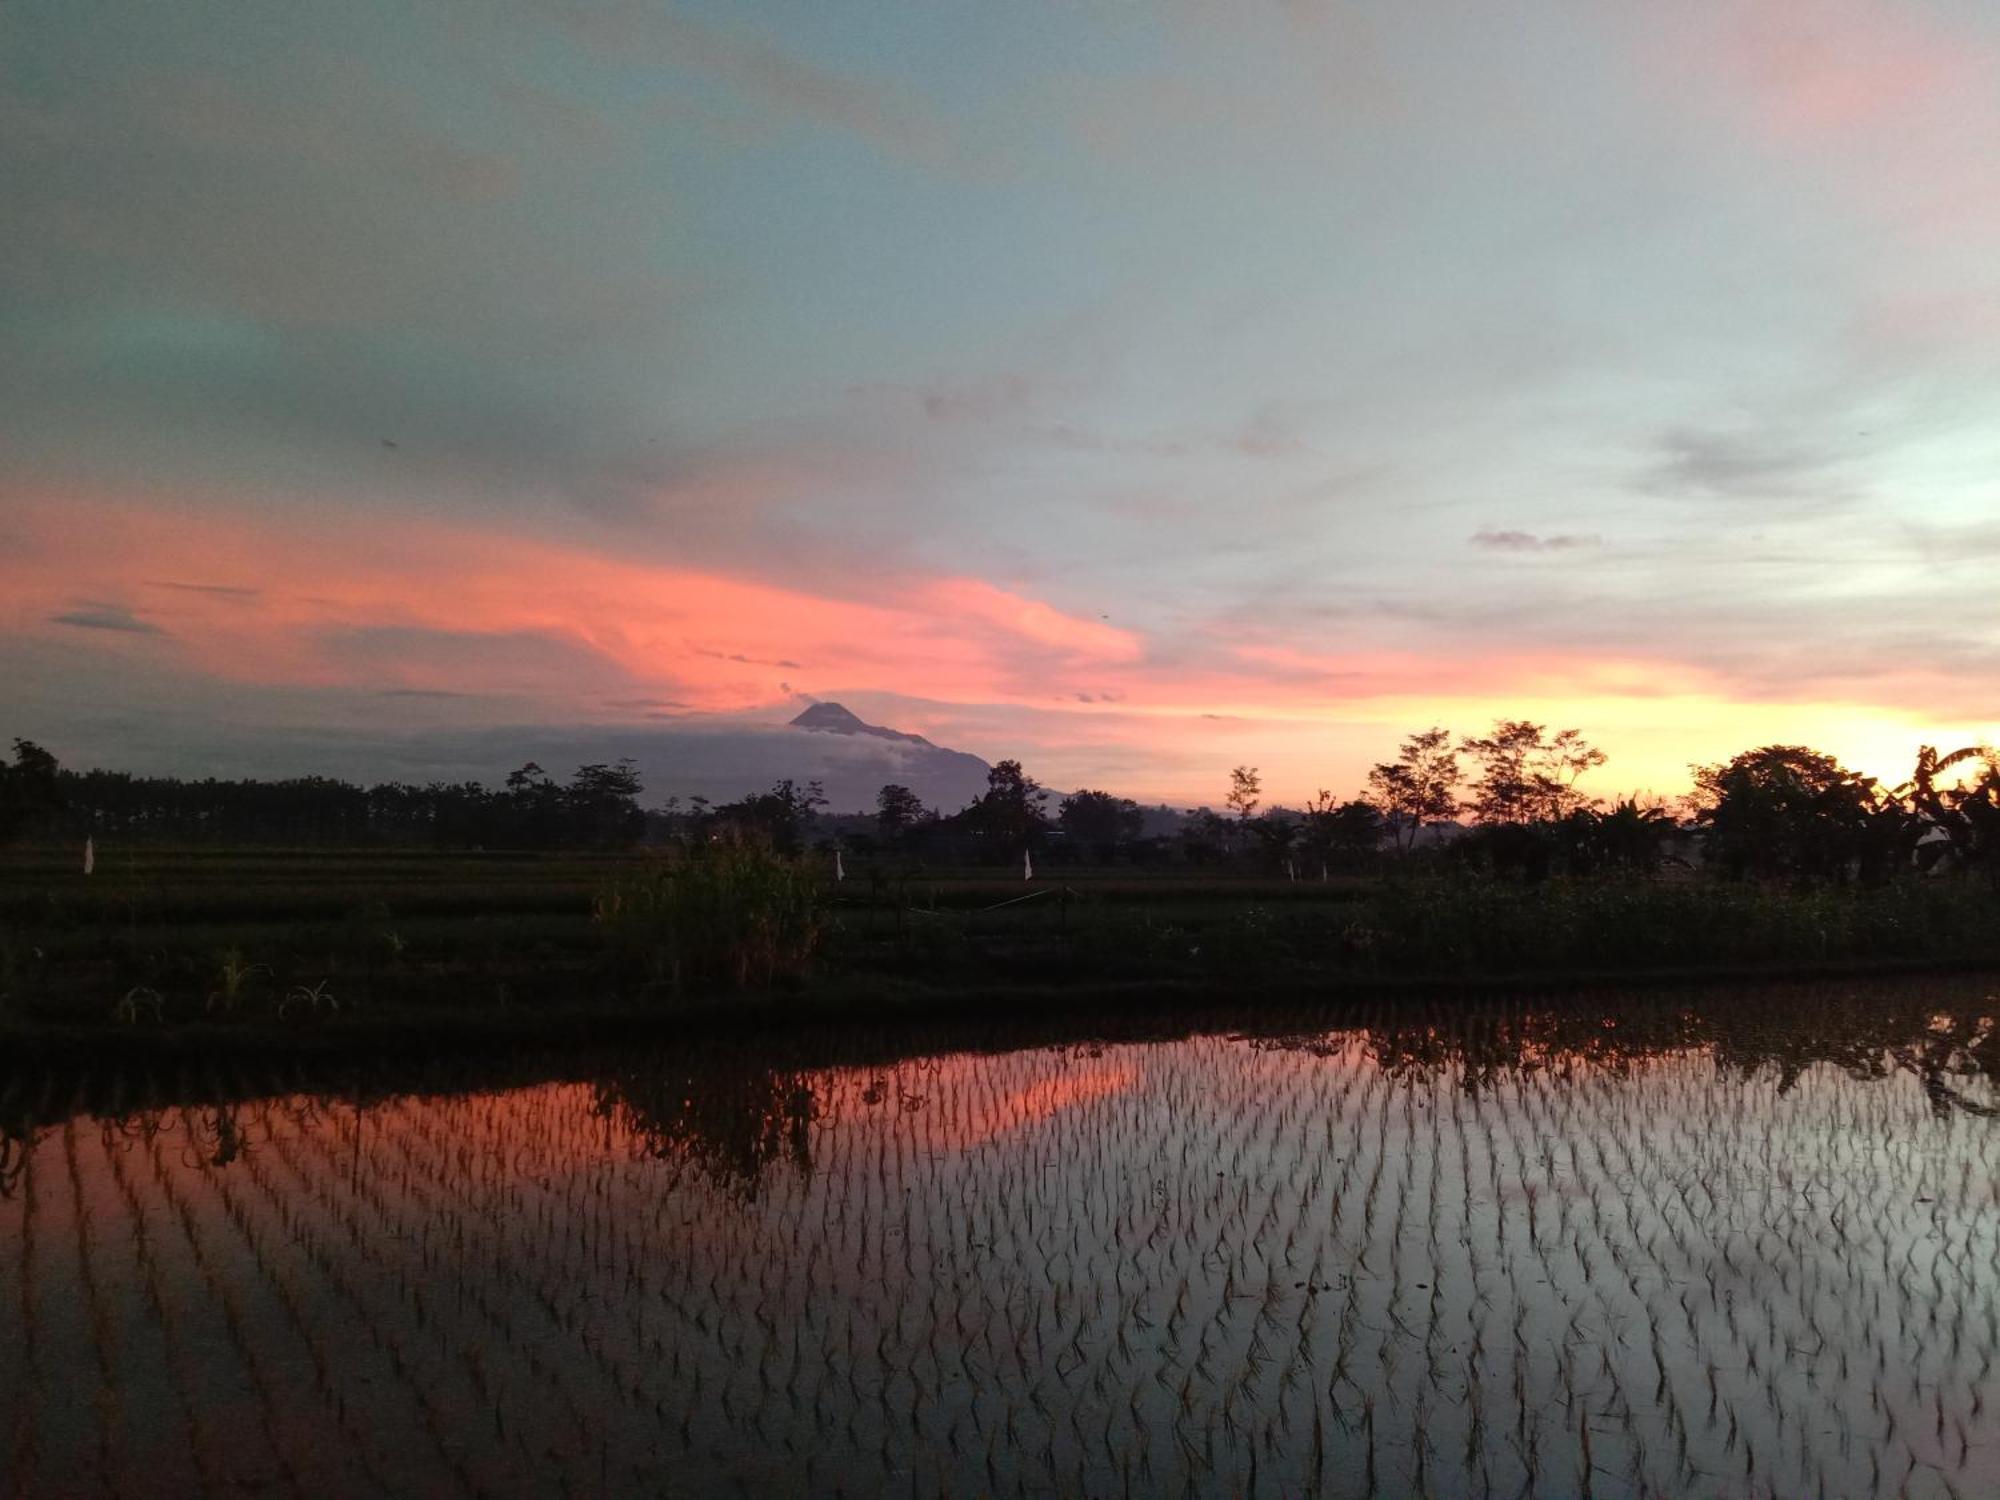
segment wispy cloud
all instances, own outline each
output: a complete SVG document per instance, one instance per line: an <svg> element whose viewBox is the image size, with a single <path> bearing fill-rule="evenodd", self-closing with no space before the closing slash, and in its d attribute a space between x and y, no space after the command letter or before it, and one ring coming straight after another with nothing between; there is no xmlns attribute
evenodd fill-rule
<svg viewBox="0 0 2000 1500"><path fill-rule="evenodd" d="M1470 540L1471 545L1485 550L1516 553L1563 552L1594 548L1602 545L1602 537L1596 534L1562 533L1538 534L1522 530L1483 529L1474 533Z"/></svg>
<svg viewBox="0 0 2000 1500"><path fill-rule="evenodd" d="M2000 20L1988 7L1773 0L1528 12L1492 27L1441 0L1386 7L1164 5L748 8L679 0L443 6L420 24L387 26L367 0L321 0L310 31L344 41L336 57L275 16L258 46L219 53L124 6L52 8L0 28L23 52L1 83L0 271L12 360L0 361L0 683L39 706L84 699L84 671L131 688L207 683L241 723L322 702L331 723L636 722L645 715L778 714L788 692L904 694L937 724L976 726L978 751L1027 754L1086 784L1186 785L1282 739L1308 789L1380 754L1395 723L1527 709L1630 734L1668 766L1736 748L1698 734L1768 733L1809 698L1864 724L1982 704L2000 680L1985 635L1991 475L1999 462Z"/></svg>
<svg viewBox="0 0 2000 1500"><path fill-rule="evenodd" d="M169 519L140 507L72 504L22 517L36 538L33 558L0 559L0 585L29 599L88 570L108 585L137 583L169 560L219 555L271 582L259 610L246 613L234 599L190 592L174 617L176 644L190 666L237 680L365 687L378 693L384 676L403 678L388 693L431 696L442 690L530 696L557 714L612 701L687 704L719 712L770 704L793 691L792 677L809 669L823 685L895 684L941 699L1026 697L1093 669L1136 663L1144 653L1140 635L965 575L879 575L867 601L691 569L629 560L489 531L404 521L390 535L295 523L279 529L235 518ZM159 629L118 605L74 601L43 616L63 625L155 633ZM804 660L784 647L811 642L816 654ZM737 650L702 644L721 635Z"/></svg>
<svg viewBox="0 0 2000 1500"><path fill-rule="evenodd" d="M781 658L768 658L756 657L738 652L728 652L697 646L690 643L689 650L696 656L746 665L765 666L801 671L801 665L798 661Z"/></svg>
<svg viewBox="0 0 2000 1500"><path fill-rule="evenodd" d="M961 382L937 382L916 392L922 410L927 417L942 422L991 420L999 416L1017 414L1030 406L1035 386L1025 376L1001 375L984 380Z"/></svg>
<svg viewBox="0 0 2000 1500"><path fill-rule="evenodd" d="M84 601L69 609L48 617L51 623L83 629L146 635L161 635L166 633L159 626L140 618L122 605Z"/></svg>
<svg viewBox="0 0 2000 1500"><path fill-rule="evenodd" d="M212 597L249 601L260 597L262 591L256 587L160 580L147 580L151 587L161 588L204 595Z"/></svg>
<svg viewBox="0 0 2000 1500"><path fill-rule="evenodd" d="M701 74L727 82L764 111L779 111L807 124L847 131L894 155L937 166L963 159L962 146L940 113L915 91L801 57L752 28L715 25L651 4L625 3L598 7L571 15L571 30L586 43L630 58L640 48L658 63L679 72Z"/></svg>
<svg viewBox="0 0 2000 1500"><path fill-rule="evenodd" d="M1729 431L1676 425L1659 434L1655 458L1643 477L1643 487L1652 493L1680 497L1737 500L1814 498L1833 503L1846 498L1851 491L1834 477L1841 456L1832 452L1810 450L1774 434L1749 430Z"/></svg>

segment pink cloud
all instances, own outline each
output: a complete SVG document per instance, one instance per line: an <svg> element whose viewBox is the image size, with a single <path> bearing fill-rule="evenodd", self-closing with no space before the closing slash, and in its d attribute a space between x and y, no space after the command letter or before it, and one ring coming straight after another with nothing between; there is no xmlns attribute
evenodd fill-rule
<svg viewBox="0 0 2000 1500"><path fill-rule="evenodd" d="M448 703L458 693L508 700L537 722L642 722L663 712L788 714L795 693L897 700L892 723L989 756L1020 755L1053 786L1110 785L1130 795L1197 798L1218 765L1261 763L1274 797L1298 799L1323 786L1349 792L1407 729L1436 721L1471 730L1505 713L1578 725L1615 755L1606 787L1679 788L1687 765L1777 737L1862 748L1883 775L1932 731L1918 720L1922 703L1962 700L1966 678L1852 662L1835 677L1744 680L1675 660L1489 641L1475 650L1385 646L1374 640L1337 650L1195 622L1159 639L972 576L883 575L866 600L683 565L629 560L527 537L407 520L360 530L353 514L279 522L162 505L44 498L12 506L11 546L0 553L0 634L136 674L190 674L255 688L360 691Z"/></svg>
<svg viewBox="0 0 2000 1500"><path fill-rule="evenodd" d="M1745 7L1732 31L1737 72L1762 102L1764 119L1778 132L1805 139L1835 136L1891 121L1978 78L1979 60L1909 8L1871 6L1862 10L1786 4Z"/></svg>
<svg viewBox="0 0 2000 1500"><path fill-rule="evenodd" d="M1136 662L1143 656L1142 638L1127 630L1065 614L1040 601L1006 591L977 579L962 578L939 581L927 590L927 598L945 612L985 622L1024 639L1088 662Z"/></svg>
<svg viewBox="0 0 2000 1500"><path fill-rule="evenodd" d="M1053 677L1136 661L1143 652L1139 637L974 578L883 579L876 601L839 598L697 568L626 561L522 537L405 520L376 533L309 522L286 525L96 501L27 505L18 524L28 542L0 561L0 579L23 633L50 633L81 596L149 621L186 664L224 679L274 684L391 686L401 689L459 689L473 672L482 691L507 688L506 652L478 651L475 642L550 641L586 664L594 693L614 678L708 710L738 710L780 701L794 688L876 686L942 700L1015 698ZM521 690L560 696L547 652L524 652Z"/></svg>
<svg viewBox="0 0 2000 1500"><path fill-rule="evenodd" d="M1751 130L1751 144L1786 153L1813 168L1850 203L1877 214L1903 231L1931 235L1975 223L1993 228L2000 167L1989 146L2000 126L2000 35L1915 4L1881 5L1852 0L1761 0L1712 8L1661 8L1650 53L1671 92L1673 110L1704 109Z"/></svg>

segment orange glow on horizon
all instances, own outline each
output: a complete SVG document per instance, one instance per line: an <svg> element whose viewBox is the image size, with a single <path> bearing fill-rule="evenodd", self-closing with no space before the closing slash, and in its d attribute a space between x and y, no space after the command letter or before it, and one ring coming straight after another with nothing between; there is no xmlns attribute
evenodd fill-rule
<svg viewBox="0 0 2000 1500"><path fill-rule="evenodd" d="M1337 654L1199 630L1165 653L1146 635L968 575L871 578L868 597L841 596L685 566L629 560L520 535L408 520L367 534L316 519L288 525L133 504L77 500L23 506L13 521L21 544L0 557L0 587L16 634L254 687L486 694L520 700L546 720L588 724L640 722L650 702L675 712L789 717L801 695L896 698L896 724L992 759L1015 756L1050 787L1100 786L1144 800L1218 804L1230 764L1259 765L1269 803L1298 803L1323 787L1345 798L1408 732L1438 722L1466 734L1507 716L1578 727L1613 758L1587 785L1599 795L1684 792L1688 766L1772 741L1810 743L1891 784L1902 781L1920 742L1951 746L2000 737L1995 723L1938 723L1903 705L1933 685L1941 702L1955 685L1907 673L1796 699L1753 698L1692 664L1504 647L1447 655L1363 649ZM129 613L133 628L84 630L53 622L86 600Z"/></svg>

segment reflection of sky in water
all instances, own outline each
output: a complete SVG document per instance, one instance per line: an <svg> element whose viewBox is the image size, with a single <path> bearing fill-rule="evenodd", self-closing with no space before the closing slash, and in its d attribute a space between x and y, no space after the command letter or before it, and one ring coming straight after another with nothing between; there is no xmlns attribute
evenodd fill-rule
<svg viewBox="0 0 2000 1500"><path fill-rule="evenodd" d="M1081 1055L1044 1054L1041 1067L1016 1080L996 1075L991 1058L952 1056L899 1065L883 1071L832 1070L815 1079L814 1094L825 1102L816 1139L836 1149L854 1137L888 1131L905 1137L926 1152L963 1152L994 1143L1011 1144L1016 1133L1032 1132L1062 1115L1134 1088L1145 1062L1144 1050L1134 1050L1126 1060L1109 1062ZM922 1119L894 1119L894 1115L924 1115Z"/></svg>
<svg viewBox="0 0 2000 1500"><path fill-rule="evenodd" d="M1830 1063L1736 1034L1697 1046L1671 1018L1642 1044L1518 1014L1489 1028L1416 1026L1258 1041L1213 1037L781 1070L711 1053L586 1081L354 1105L292 1098L43 1126L0 1208L0 1338L7 1494L297 1480L305 1490L547 1492L552 1483L692 1493L926 1492L1470 1494L1520 1491L1611 1493L1974 1494L2000 1482L2000 1420L1982 1398L2000 1342L1989 1275L2000 1245L1985 1030L1973 1022L1865 1034Z"/></svg>

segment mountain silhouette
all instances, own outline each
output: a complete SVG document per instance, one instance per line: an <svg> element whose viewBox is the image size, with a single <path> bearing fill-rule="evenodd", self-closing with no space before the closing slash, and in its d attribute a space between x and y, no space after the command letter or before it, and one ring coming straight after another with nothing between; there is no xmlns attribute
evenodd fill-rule
<svg viewBox="0 0 2000 1500"><path fill-rule="evenodd" d="M820 702L812 705L789 722L792 727L830 733L867 735L885 739L896 740L931 748L938 748L922 736L867 723L840 704L833 702Z"/></svg>
<svg viewBox="0 0 2000 1500"><path fill-rule="evenodd" d="M654 807L670 796L724 802L769 789L776 780L821 781L833 813L872 811L882 784L906 785L930 807L956 812L985 791L989 764L977 756L939 746L922 736L867 723L837 703L820 703L788 722L756 722L697 714L646 724L484 726L386 735L334 734L321 729L241 728L217 738L203 763L212 775L267 778L316 774L339 776L369 784L379 780L495 782L528 759L557 769L632 758L644 782L641 804ZM174 736L155 736L119 748L126 767L141 775L175 775L187 770L173 755Z"/></svg>
<svg viewBox="0 0 2000 1500"><path fill-rule="evenodd" d="M907 786L927 804L952 812L983 792L990 765L978 756L937 745L920 735L868 723L837 702L814 703L790 721L789 728L815 735L838 736L849 742L837 755L814 750L800 757L802 764L813 767L802 774L823 778L829 799L834 808L871 806L879 786L890 781ZM878 748L868 746L867 741L881 742Z"/></svg>

